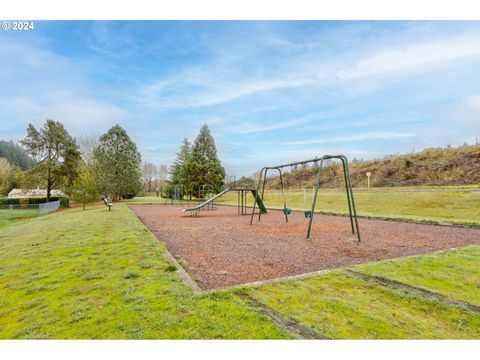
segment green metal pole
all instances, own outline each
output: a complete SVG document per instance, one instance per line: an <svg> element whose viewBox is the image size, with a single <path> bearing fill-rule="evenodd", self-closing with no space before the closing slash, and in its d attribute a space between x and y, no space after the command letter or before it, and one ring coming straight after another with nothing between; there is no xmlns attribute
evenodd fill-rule
<svg viewBox="0 0 480 360"><path fill-rule="evenodd" d="M279 174L280 174L281 192L283 201L284 209L284 213L286 222L288 223L288 215L286 211L285 212L286 206L286 199L284 193L283 175L282 174L281 168L278 168Z"/></svg>
<svg viewBox="0 0 480 360"><path fill-rule="evenodd" d="M260 196L260 188L262 180L263 171L266 171L266 168L262 168L259 175L259 179L257 184L257 188L256 190L257 196ZM253 200L255 200L253 206L251 218L250 223L251 226L253 224L253 220L255 212L256 203L256 199ZM259 207L260 209L260 204Z"/></svg>
<svg viewBox="0 0 480 360"><path fill-rule="evenodd" d="M348 206L349 210L349 214L351 226L352 233L355 234L354 226L353 221L352 210L350 192L350 188L349 183L347 177L347 172L345 160L342 156L341 160L343 167L344 176L345 184L345 189L347 197Z"/></svg>
<svg viewBox="0 0 480 360"><path fill-rule="evenodd" d="M261 199L264 204L264 193L266 184L266 180L267 176L268 168L265 168L265 170L264 174L262 187L261 198ZM258 219L259 221L261 220L261 216L262 212L261 209L259 209L259 215ZM260 208L260 204L259 207Z"/></svg>
<svg viewBox="0 0 480 360"><path fill-rule="evenodd" d="M351 196L352 206L356 228L358 243L362 242L361 241L361 237L359 228L358 221L355 204L354 200L353 189L351 183L351 179L349 171L348 161L346 157L342 155L343 158L345 159L347 172L347 177L349 185L350 193Z"/></svg>
<svg viewBox="0 0 480 360"><path fill-rule="evenodd" d="M323 157L320 161L320 167L318 168L317 177L315 185L314 196L313 195L311 214L309 221L307 232L307 239L311 238L310 237L311 228L313 220L316 203L317 195L320 182L321 174L323 166Z"/></svg>

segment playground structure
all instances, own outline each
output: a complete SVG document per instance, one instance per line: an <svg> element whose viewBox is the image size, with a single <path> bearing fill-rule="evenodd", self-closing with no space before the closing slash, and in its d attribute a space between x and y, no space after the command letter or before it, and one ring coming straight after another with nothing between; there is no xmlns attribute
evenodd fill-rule
<svg viewBox="0 0 480 360"><path fill-rule="evenodd" d="M172 186L172 191L171 196L166 198L165 200L165 204L167 204L170 199L170 205L172 205L178 203L182 201L184 197L184 186L181 184L177 184Z"/></svg>
<svg viewBox="0 0 480 360"><path fill-rule="evenodd" d="M215 194L213 186L209 184L203 184L205 185L201 185L198 191L198 194L197 199L202 200L206 200L212 198ZM213 210L214 208L214 201L210 201L212 202L208 202L205 208L207 210Z"/></svg>
<svg viewBox="0 0 480 360"><path fill-rule="evenodd" d="M213 186L209 184L203 184L205 185L201 185L199 189L197 198L202 200L207 199L214 195L214 193Z"/></svg>
<svg viewBox="0 0 480 360"><path fill-rule="evenodd" d="M285 218L285 222L288 222L288 217L291 213L291 209L287 205L285 194L285 185L283 179L283 169L290 167L291 171L294 166L302 166L312 163L316 170L316 180L313 193L311 207L304 210L304 215L308 220L307 234L305 238L309 239L315 210L317 196L320 185L323 167L325 160L339 159L342 163L349 213L351 228L352 233L357 235L358 244L362 241L359 229L357 216L350 176L347 157L343 155L325 155L321 157L308 160L274 166L264 167L260 172L256 192L259 196L262 204L264 203L265 188L267 177L268 170L275 170L279 172L282 199L283 203L283 211ZM257 201L254 201L253 208L251 215L250 226L253 222ZM258 216L260 222L263 211L259 211ZM304 197L305 207L307 207L306 200L306 192L304 192Z"/></svg>
<svg viewBox="0 0 480 360"><path fill-rule="evenodd" d="M246 187L236 186L235 176L230 176L228 183L224 185L224 189L219 193L214 195L198 205L191 208L184 209L183 212L189 212L192 217L196 217L199 216L201 210L208 210L213 209L214 203L215 200L228 192L237 192L238 196L237 199L237 213L240 215L247 215L247 194L252 193L255 203L258 203L259 208L261 213L266 213L267 211L258 193L258 190L252 187ZM205 185L201 188L202 194L207 194L205 191Z"/></svg>

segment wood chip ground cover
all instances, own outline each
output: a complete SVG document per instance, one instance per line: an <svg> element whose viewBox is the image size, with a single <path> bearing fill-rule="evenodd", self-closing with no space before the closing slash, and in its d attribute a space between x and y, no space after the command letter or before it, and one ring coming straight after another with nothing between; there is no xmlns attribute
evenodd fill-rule
<svg viewBox="0 0 480 360"><path fill-rule="evenodd" d="M271 211L262 217L262 222L249 226L250 216L237 216L237 208L218 206L215 211L202 211L200 216L194 218L182 212L182 206L144 205L130 205L131 209L159 240L165 243L171 253L185 265L187 270L202 289L217 288L335 268L387 259L426 253L438 250L480 243L480 229L469 229L368 219L360 219L360 225L363 241L359 246L351 232L349 218L334 216L316 215L310 241L305 239L307 222L302 212L293 212L286 224L283 212Z"/></svg>

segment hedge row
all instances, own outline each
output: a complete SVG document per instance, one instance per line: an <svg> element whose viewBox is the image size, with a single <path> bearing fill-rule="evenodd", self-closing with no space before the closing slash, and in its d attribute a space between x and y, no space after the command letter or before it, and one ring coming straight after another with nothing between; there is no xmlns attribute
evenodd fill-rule
<svg viewBox="0 0 480 360"><path fill-rule="evenodd" d="M47 201L46 197L41 197L19 198L9 198L3 197L5 198L0 198L0 205L10 205L31 204L35 204L46 203ZM68 208L69 206L69 198L65 197L52 197L51 196L50 201L55 201L59 200L60 202L60 207L64 208Z"/></svg>

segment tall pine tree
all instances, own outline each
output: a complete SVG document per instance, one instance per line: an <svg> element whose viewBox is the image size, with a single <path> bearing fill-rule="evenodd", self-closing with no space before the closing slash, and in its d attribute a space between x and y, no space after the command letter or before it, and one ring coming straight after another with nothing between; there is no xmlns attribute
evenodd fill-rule
<svg viewBox="0 0 480 360"><path fill-rule="evenodd" d="M78 175L78 167L81 157L75 140L67 131L61 123L53 120L47 120L42 128L38 130L30 123L27 128L27 137L20 141L30 155L31 155L38 161L30 171L33 176L37 176L42 179L46 186L47 192L47 201L50 201L51 190L55 187L69 187Z"/></svg>
<svg viewBox="0 0 480 360"><path fill-rule="evenodd" d="M180 147L179 151L176 153L177 157L170 169L171 179L171 184L181 184L183 185L185 181L184 166L186 160L189 156L191 152L191 144L187 138L184 138Z"/></svg>
<svg viewBox="0 0 480 360"><path fill-rule="evenodd" d="M99 189L104 193L111 195L115 201L123 197L134 197L141 189L141 173L140 168L141 160L141 156L137 149L136 145L130 138L125 130L118 125L116 125L105 134L100 137L98 147L93 151L94 171L94 176Z"/></svg>
<svg viewBox="0 0 480 360"><path fill-rule="evenodd" d="M217 152L214 140L206 123L201 129L192 147L191 153L187 158L184 164L185 186L186 189L189 194L197 194L200 186L207 184L213 186L215 192L219 192L222 188L225 176L225 171L217 155Z"/></svg>

